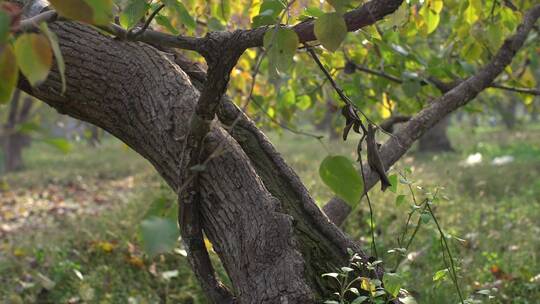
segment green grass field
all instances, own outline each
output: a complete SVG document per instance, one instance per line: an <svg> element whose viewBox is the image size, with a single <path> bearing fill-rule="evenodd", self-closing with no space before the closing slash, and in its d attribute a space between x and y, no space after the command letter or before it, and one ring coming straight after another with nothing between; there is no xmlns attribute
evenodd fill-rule
<svg viewBox="0 0 540 304"><path fill-rule="evenodd" d="M115 140L108 139L102 147L94 149L78 143L71 154L62 154L47 145L35 144L25 152L27 170L3 177L1 184L0 213L0 238L0 300L12 303L206 303L183 257L179 252L149 258L142 251L138 226L151 205L157 202L174 202L175 197L147 162ZM455 127L450 130L451 141L458 152L432 155L409 154L392 169L393 173L412 171L407 177L418 202L438 191L433 210L447 238L456 263L459 286L465 296L473 298L482 303L540 303L540 128L535 126L510 133L501 129L479 128L463 133ZM439 232L432 219L422 223L398 271L406 280L405 288L421 303L459 303L459 298L449 274L434 282L434 274L445 268ZM332 197L331 192L318 177L318 165L328 153L346 155L354 159L354 144L337 142L323 145L314 139L288 134L270 136L297 172L320 205ZM376 243L387 268L394 268L398 255L387 252L399 246L396 238L402 234L413 199L407 184L400 184L396 193L382 193L375 187L370 196L374 208ZM369 248L371 241L369 211L366 201L362 200L343 226L346 232ZM475 166L463 167L462 162L469 154L482 153L483 161ZM497 166L491 164L493 158L511 154L515 160L508 164ZM396 205L396 196L404 195L403 201ZM416 224L419 218L415 213L411 222ZM415 229L410 226L407 236Z"/></svg>

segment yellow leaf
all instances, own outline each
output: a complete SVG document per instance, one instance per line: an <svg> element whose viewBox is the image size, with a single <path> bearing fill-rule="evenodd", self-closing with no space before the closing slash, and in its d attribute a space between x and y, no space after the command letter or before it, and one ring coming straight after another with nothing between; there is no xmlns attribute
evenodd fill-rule
<svg viewBox="0 0 540 304"><path fill-rule="evenodd" d="M13 255L20 258L21 257L22 257L26 256L26 252L22 249L20 248L16 248L13 253Z"/></svg>
<svg viewBox="0 0 540 304"><path fill-rule="evenodd" d="M52 59L53 59L51 46L47 38L40 34L30 33L32 34L24 34L18 37L15 43L15 53L17 57L16 60L21 71L28 80L32 86L34 86L44 81L47 77L52 65Z"/></svg>
<svg viewBox="0 0 540 304"><path fill-rule="evenodd" d="M61 15L71 19L91 24L104 25L111 21L112 17L112 11L113 5L112 0L50 0L51 3Z"/></svg>
<svg viewBox="0 0 540 304"><path fill-rule="evenodd" d="M205 245L208 250L212 250L213 252L213 246L211 242L206 238L204 238L204 241Z"/></svg>
<svg viewBox="0 0 540 304"><path fill-rule="evenodd" d="M443 0L431 0L429 4L431 10L437 13L437 14L441 12L443 7Z"/></svg>
<svg viewBox="0 0 540 304"><path fill-rule="evenodd" d="M482 4L479 0L469 0L469 5L465 11L464 14L465 19L468 23L472 25L474 23L478 20L481 14Z"/></svg>
<svg viewBox="0 0 540 304"><path fill-rule="evenodd" d="M129 256L127 259L128 264L139 268L143 268L145 266L144 262L140 257L136 256Z"/></svg>
<svg viewBox="0 0 540 304"><path fill-rule="evenodd" d="M113 251L116 246L109 242L105 241L103 242L98 242L97 247L98 248L105 252L109 253Z"/></svg>

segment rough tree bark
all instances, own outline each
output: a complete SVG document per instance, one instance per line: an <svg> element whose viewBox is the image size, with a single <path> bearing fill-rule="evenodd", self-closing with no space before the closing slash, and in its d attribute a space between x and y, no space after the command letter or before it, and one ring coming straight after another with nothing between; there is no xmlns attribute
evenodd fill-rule
<svg viewBox="0 0 540 304"><path fill-rule="evenodd" d="M214 154L201 176L202 198L202 214L205 231L231 278L237 299L242 303L278 303L284 301L291 303L311 302L317 295L328 293L326 284L321 280L320 275L346 263L348 247L360 252L360 248L349 239L322 214L296 176L254 124L245 118L232 132L237 140L233 139L216 120L206 140L205 155ZM113 134L149 160L172 188L178 190L181 186L178 177L183 148L181 142L188 130L188 123L199 93L185 73L175 63L171 55L160 51L146 44L114 40L99 34L89 27L74 23L57 22L50 25L59 37L67 68L68 88L64 95L60 95L60 77L56 70L52 72L45 83L37 88L31 88L23 79L19 86L63 113L94 124ZM230 104L222 109L223 117L235 118L239 110ZM258 145L246 146L256 141ZM213 152L220 145L219 153ZM238 143L244 143L244 150Z"/></svg>
<svg viewBox="0 0 540 304"><path fill-rule="evenodd" d="M198 39L164 38L153 31L139 36L143 42L131 42L102 35L90 27L73 22L56 21L49 26L58 36L66 64L67 91L62 95L60 76L57 70L52 71L45 83L33 89L21 76L19 87L63 113L99 126L123 141L148 160L171 187L178 192L185 186L181 169L185 160L185 137L189 135L193 115L199 115L211 123L201 151L205 169L198 175L202 225L231 280L236 303L312 303L329 294L328 282L321 279L321 275L347 263L347 248L359 253L366 262L370 257L326 217L316 205L299 179L264 135L225 95L218 104L218 120L204 116L211 110L200 107L201 95L221 96L207 89L223 80L211 81L212 74L206 79L175 54L165 51L164 47L182 47L195 50L201 47ZM510 44L510 52L492 67L486 68L481 77L471 77L444 96L442 100L423 110L382 147L381 153L387 165L396 162L422 133L447 114L471 99L488 85L512 58L540 13L539 5L530 15L527 24ZM398 8L402 1L383 0L368 2L368 9L345 15L350 30L372 23ZM312 40L313 23L306 22L295 28L302 41ZM261 46L263 32L256 30L246 41L251 46ZM374 272L364 271L363 276L381 278L383 269L378 267ZM367 189L377 180L368 172ZM161 51L149 44L162 41Z"/></svg>

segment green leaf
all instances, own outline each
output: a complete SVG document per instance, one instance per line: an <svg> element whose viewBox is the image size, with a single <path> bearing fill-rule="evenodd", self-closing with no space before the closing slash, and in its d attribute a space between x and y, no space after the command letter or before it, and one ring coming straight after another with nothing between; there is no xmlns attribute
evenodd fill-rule
<svg viewBox="0 0 540 304"><path fill-rule="evenodd" d="M396 297L399 293L401 287L403 283L403 279L396 273L385 273L383 277L383 282L385 290L389 293L394 297Z"/></svg>
<svg viewBox="0 0 540 304"><path fill-rule="evenodd" d="M169 18L159 14L155 17L156 22L160 25L167 29L170 33L177 35L179 34L178 30L172 26L171 22L170 22Z"/></svg>
<svg viewBox="0 0 540 304"><path fill-rule="evenodd" d="M70 142L67 140L63 138L47 138L43 140L43 141L48 144L64 153L68 153L72 150L72 146Z"/></svg>
<svg viewBox="0 0 540 304"><path fill-rule="evenodd" d="M253 18L252 27L254 28L266 25L272 25L278 23L278 18L281 12L286 8L286 4L280 0L265 0L261 5L259 10L259 14Z"/></svg>
<svg viewBox="0 0 540 304"><path fill-rule="evenodd" d="M399 27L403 25L409 18L409 5L405 2L407 1L403 1L403 2L396 12L390 15L388 21L389 26L392 27Z"/></svg>
<svg viewBox="0 0 540 304"><path fill-rule="evenodd" d="M271 29L267 30L264 36L264 47L267 49L270 66L281 72L286 72L293 63L293 57L297 49L299 42L298 36L294 30L286 28L279 28L275 29Z"/></svg>
<svg viewBox="0 0 540 304"><path fill-rule="evenodd" d="M397 191L398 182L398 178L396 174L391 174L393 175L388 176L388 178L391 184L390 188L389 188L391 192L396 193Z"/></svg>
<svg viewBox="0 0 540 304"><path fill-rule="evenodd" d="M65 64L64 59L59 46L58 38L54 32L50 31L46 23L42 23L40 26L41 31L46 35L49 40L53 53L55 57L58 68L60 74L62 85L61 93L64 94L66 90Z"/></svg>
<svg viewBox="0 0 540 304"><path fill-rule="evenodd" d="M178 2L177 1L178 5L176 9L179 16L180 21L188 28L192 30L195 30L196 26L196 22L195 20L190 14L186 8L182 3Z"/></svg>
<svg viewBox="0 0 540 304"><path fill-rule="evenodd" d="M443 269L436 272L433 277L433 281L438 281L444 278L445 278L448 273L448 269Z"/></svg>
<svg viewBox="0 0 540 304"><path fill-rule="evenodd" d="M431 219L431 215L428 213L422 213L420 217L422 222L422 223L427 224Z"/></svg>
<svg viewBox="0 0 540 304"><path fill-rule="evenodd" d="M0 55L0 104L3 104L9 102L18 80L18 68L16 64L16 58L12 45L6 45Z"/></svg>
<svg viewBox="0 0 540 304"><path fill-rule="evenodd" d="M327 0L334 8L338 13L343 13L346 7L349 3L351 1L347 0Z"/></svg>
<svg viewBox="0 0 540 304"><path fill-rule="evenodd" d="M24 34L18 37L15 43L15 52L17 59L17 63L21 71L28 80L32 86L35 86L46 79L52 65L52 51L48 40L44 35L31 33L32 34Z"/></svg>
<svg viewBox="0 0 540 304"><path fill-rule="evenodd" d="M475 23L480 17L482 9L482 0L469 0L469 5L467 8L464 13L465 21L471 25Z"/></svg>
<svg viewBox="0 0 540 304"><path fill-rule="evenodd" d="M355 270L349 267L341 267L342 272L345 272L346 273L354 271Z"/></svg>
<svg viewBox="0 0 540 304"><path fill-rule="evenodd" d="M319 172L321 178L326 185L331 188L335 194L346 201L350 205L353 207L357 204L362 195L364 188L362 178L354 166L351 160L343 156L327 156L320 165Z"/></svg>
<svg viewBox="0 0 540 304"><path fill-rule="evenodd" d="M163 195L158 197L153 200L149 208L144 217L145 218L157 217L166 218L174 220L177 218L178 210L178 204L177 204L167 196Z"/></svg>
<svg viewBox="0 0 540 304"><path fill-rule="evenodd" d="M10 19L9 15L5 12L1 10L0 11L0 46L5 42L6 42L10 32Z"/></svg>
<svg viewBox="0 0 540 304"><path fill-rule="evenodd" d="M411 80L410 80L403 82L402 87L402 88L404 92L407 97L412 98L416 97L418 92L422 89L421 84L417 81Z"/></svg>
<svg viewBox="0 0 540 304"><path fill-rule="evenodd" d="M427 34L431 33L438 27L440 19L440 15L435 11L431 9L426 5L425 4L420 11L420 15L422 16L425 23L427 27Z"/></svg>
<svg viewBox="0 0 540 304"><path fill-rule="evenodd" d="M402 194L401 194L397 196L395 202L397 206L399 206L403 204L405 200L406 196Z"/></svg>
<svg viewBox="0 0 540 304"><path fill-rule="evenodd" d="M310 17L318 18L324 15L324 11L317 7L312 7L314 6L305 8L303 16Z"/></svg>
<svg viewBox="0 0 540 304"><path fill-rule="evenodd" d="M183 3L182 3L177 0L163 0L162 2L169 8L175 10L181 22L188 28L192 30L196 29L196 22L192 16L189 13Z"/></svg>
<svg viewBox="0 0 540 304"><path fill-rule="evenodd" d="M139 22L145 14L148 8L146 0L131 0L127 6L120 15L120 24L125 28L131 28Z"/></svg>
<svg viewBox="0 0 540 304"><path fill-rule="evenodd" d="M61 15L67 18L92 24L100 25L104 25L108 23L112 20L112 12L113 4L112 0L51 0L49 1L58 12Z"/></svg>
<svg viewBox="0 0 540 304"><path fill-rule="evenodd" d="M327 13L322 16L315 21L314 29L315 35L317 38L325 48L332 52L336 51L339 47L345 38L347 34L347 27L343 16L338 13Z"/></svg>
<svg viewBox="0 0 540 304"><path fill-rule="evenodd" d="M370 298L366 296L360 296L358 297L354 300L352 300L354 301L350 303L352 304L359 304L363 303Z"/></svg>
<svg viewBox="0 0 540 304"><path fill-rule="evenodd" d="M308 110L312 103L311 98L307 95L300 95L302 96L297 96L296 100L296 104L299 109L302 110Z"/></svg>
<svg viewBox="0 0 540 304"><path fill-rule="evenodd" d="M141 236L144 250L151 256L154 256L158 254L168 252L174 249L177 244L179 234L176 221L172 219L156 217L152 217L141 222Z"/></svg>
<svg viewBox="0 0 540 304"><path fill-rule="evenodd" d="M217 1L212 1L211 12L213 16L218 18L222 20L222 21L229 22L229 20L231 13L231 9L229 0L215 0Z"/></svg>

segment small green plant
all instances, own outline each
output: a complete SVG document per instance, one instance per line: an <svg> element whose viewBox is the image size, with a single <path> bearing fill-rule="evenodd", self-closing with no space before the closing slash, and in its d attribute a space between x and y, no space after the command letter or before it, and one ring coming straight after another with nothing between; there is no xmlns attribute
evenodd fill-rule
<svg viewBox="0 0 540 304"><path fill-rule="evenodd" d="M380 259L372 262L365 261L356 253L349 249L348 251L350 256L348 265L340 268L335 272L322 274L322 277L327 277L333 279L337 286L336 291L332 295L333 299L328 299L323 303L330 304L335 304L386 303L390 300L395 298L400 294L402 281L399 275L394 273L389 273L385 274L382 280L376 278L372 278L360 275L362 269L366 269L375 274L376 266L382 262Z"/></svg>

